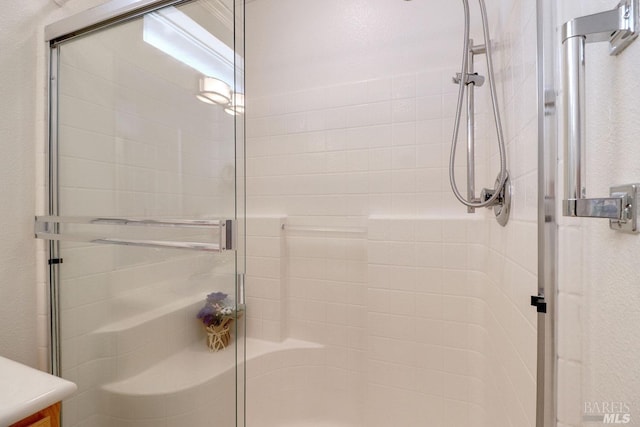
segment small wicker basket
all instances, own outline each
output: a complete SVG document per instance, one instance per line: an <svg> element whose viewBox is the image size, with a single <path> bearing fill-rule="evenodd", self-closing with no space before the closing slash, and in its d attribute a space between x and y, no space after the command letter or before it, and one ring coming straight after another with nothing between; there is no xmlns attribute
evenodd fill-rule
<svg viewBox="0 0 640 427"><path fill-rule="evenodd" d="M221 350L227 347L231 339L231 327L235 318L230 317L225 319L218 325L204 326L207 336L206 342L209 349L213 352Z"/></svg>

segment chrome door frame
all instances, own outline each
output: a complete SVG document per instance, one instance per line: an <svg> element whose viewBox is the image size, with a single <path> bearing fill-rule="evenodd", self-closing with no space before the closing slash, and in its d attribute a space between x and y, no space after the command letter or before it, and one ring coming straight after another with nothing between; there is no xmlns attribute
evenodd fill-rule
<svg viewBox="0 0 640 427"><path fill-rule="evenodd" d="M556 322L557 316L556 296L557 292L557 241L558 229L556 217L557 127L555 77L556 59L555 55L556 37L556 17L554 0L537 0L537 91L538 133L538 296L544 304L544 310L538 309L537 330L537 378L536 427L555 427L557 422Z"/></svg>
<svg viewBox="0 0 640 427"><path fill-rule="evenodd" d="M112 0L103 4L63 19L48 25L45 28L45 41L52 44L107 27L107 26L141 16L151 11L170 6L188 2L192 0Z"/></svg>
<svg viewBox="0 0 640 427"><path fill-rule="evenodd" d="M56 47L51 46L49 54L49 74L48 79L49 85L48 92L49 96L48 135L49 139L47 150L48 159L47 166L47 177L48 215L58 215L59 210L58 197L58 92L59 52ZM60 309L59 282L60 278L58 264L62 261L59 255L59 242L55 241L46 241L49 282L49 330L50 344L49 370L53 375L61 376L61 359L60 349L61 345L60 324Z"/></svg>

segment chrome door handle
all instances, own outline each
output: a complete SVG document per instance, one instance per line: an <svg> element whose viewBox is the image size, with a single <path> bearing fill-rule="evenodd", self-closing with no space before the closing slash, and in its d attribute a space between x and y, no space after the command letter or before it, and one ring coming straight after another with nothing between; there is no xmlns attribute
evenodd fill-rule
<svg viewBox="0 0 640 427"><path fill-rule="evenodd" d="M637 185L633 184L629 186L612 188L611 197L591 199L587 198L585 172L586 163L585 152L585 137L586 133L585 116L585 43L610 41L610 55L617 55L638 37L638 0L622 0L614 9L596 14L580 17L567 22L562 28L564 117L565 124L564 135L564 189L563 216L607 218L612 221L612 228L620 229L619 224L635 223L636 210L634 209L637 189Z"/></svg>
<svg viewBox="0 0 640 427"><path fill-rule="evenodd" d="M170 248L212 252L223 252L229 250L235 250L235 228L234 221L229 219L213 220L157 219L98 217L37 216L35 220L35 238L58 241L70 241L135 246L155 248ZM106 225L125 226L158 227L212 229L218 229L218 242L167 241L169 240L143 240L124 237L111 236L104 234L104 230L100 233L95 232L91 234L60 232L61 224L90 225L102 226Z"/></svg>

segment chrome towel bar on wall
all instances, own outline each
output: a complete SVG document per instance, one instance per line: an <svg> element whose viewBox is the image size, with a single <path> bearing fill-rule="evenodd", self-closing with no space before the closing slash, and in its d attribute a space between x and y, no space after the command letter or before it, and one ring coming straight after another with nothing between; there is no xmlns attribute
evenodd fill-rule
<svg viewBox="0 0 640 427"><path fill-rule="evenodd" d="M565 198L563 202L563 216L604 218L609 219L612 229L633 233L637 233L637 211L636 207L639 184L611 187L610 197L602 198L587 198L585 183L585 137L586 133L585 112L585 43L610 41L610 55L617 55L638 37L638 0L623 0L612 10L573 19L563 25L562 34L564 112L564 166Z"/></svg>

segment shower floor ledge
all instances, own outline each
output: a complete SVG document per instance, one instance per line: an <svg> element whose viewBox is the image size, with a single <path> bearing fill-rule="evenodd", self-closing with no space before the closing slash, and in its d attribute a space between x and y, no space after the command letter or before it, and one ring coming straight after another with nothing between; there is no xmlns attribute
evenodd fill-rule
<svg viewBox="0 0 640 427"><path fill-rule="evenodd" d="M148 396L174 394L189 390L204 384L234 369L236 362L236 354L239 358L243 351L242 344L237 347L233 345L219 352L211 352L201 340L144 371L132 377L104 385L102 389L108 393L133 396ZM247 351L246 358L247 362L269 354L292 351L322 349L322 345L312 342L294 339L287 339L281 342L276 342L247 338Z"/></svg>

